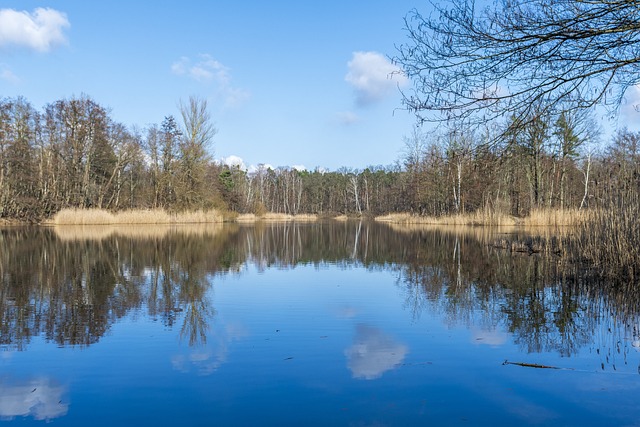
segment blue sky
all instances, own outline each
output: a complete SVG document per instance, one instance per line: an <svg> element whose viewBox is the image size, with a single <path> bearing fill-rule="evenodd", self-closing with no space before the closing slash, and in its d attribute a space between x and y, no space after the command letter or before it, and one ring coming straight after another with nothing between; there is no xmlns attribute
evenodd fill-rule
<svg viewBox="0 0 640 427"><path fill-rule="evenodd" d="M215 158L240 157L246 166L263 163L275 166L302 165L309 169L320 167L335 170L342 166L358 168L393 164L401 155L404 137L410 135L415 117L401 109L401 96L397 87L408 84L402 76L388 77L393 68L386 58L396 53L395 46L405 41L403 16L419 3L400 0L359 2L326 0L322 2L264 1L106 1L20 1L3 1L0 5L0 97L23 96L39 109L47 103L85 93L110 110L115 121L142 127L161 122L166 115L178 115L177 102L194 94L207 99L218 131L213 146ZM423 12L429 3L420 2Z"/></svg>

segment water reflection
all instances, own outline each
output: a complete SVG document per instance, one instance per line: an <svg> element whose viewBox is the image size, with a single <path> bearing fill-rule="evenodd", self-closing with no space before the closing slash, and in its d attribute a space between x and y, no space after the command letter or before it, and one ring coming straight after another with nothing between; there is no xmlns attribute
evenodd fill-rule
<svg viewBox="0 0 640 427"><path fill-rule="evenodd" d="M361 379L372 380L381 377L383 373L392 369L401 364L408 352L408 347L398 342L392 337L375 327L358 323L352 345L345 350L345 355L347 358L347 366L351 371L354 378Z"/></svg>
<svg viewBox="0 0 640 427"><path fill-rule="evenodd" d="M438 229L395 229L385 225L360 222L327 223L285 224L246 226L185 227L75 228L54 229L16 228L0 230L0 346L24 351L35 335L61 346L88 346L97 343L118 319L137 310L177 331L183 342L207 348L216 314L214 285L220 274L241 274L249 265L261 271L272 267L293 268L298 265L336 265L343 268L358 266L374 270L393 270L407 307L417 319L425 313L438 314L447 324L468 326L476 343L497 346L511 338L526 352L554 352L567 357L585 347L602 355L602 368L613 368L640 340L639 320L640 298L633 288L594 282L586 272L566 263L563 257L511 253L490 246L491 233L485 229L446 230ZM401 361L408 350L396 343L392 353L385 350L393 341L381 332L361 324L356 331L356 342L346 353L355 378L374 378ZM173 364L178 369L212 370L225 360L223 346L216 349L177 357ZM378 362L387 368L380 370L368 357L373 353L384 355ZM510 230L510 239L518 238L517 232Z"/></svg>
<svg viewBox="0 0 640 427"><path fill-rule="evenodd" d="M220 329L209 335L209 340L204 340L201 345L195 346L192 345L187 348L181 348L181 353L174 355L171 359L172 367L179 372L186 373L194 372L198 375L203 376L209 375L217 371L220 366L227 362L230 345L235 341L243 338L249 335L247 330L241 324L227 324L222 328L216 328Z"/></svg>
<svg viewBox="0 0 640 427"><path fill-rule="evenodd" d="M51 380L46 378L16 383L3 378L0 383L0 419L7 420L11 420L17 417L32 417L37 420L50 420L67 415L69 403L65 403L63 397L66 391L64 387L56 384Z"/></svg>

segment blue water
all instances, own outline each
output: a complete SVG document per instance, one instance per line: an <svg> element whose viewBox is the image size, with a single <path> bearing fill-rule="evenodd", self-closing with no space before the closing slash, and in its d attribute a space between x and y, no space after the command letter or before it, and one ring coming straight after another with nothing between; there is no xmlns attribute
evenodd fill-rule
<svg viewBox="0 0 640 427"><path fill-rule="evenodd" d="M224 239L205 234L149 240L115 235L103 242L68 242L41 231L30 232L30 238L43 240L45 249L24 249L20 256L9 259L11 232L4 234L3 322L26 323L28 328L4 328L0 356L0 416L2 421L20 425L49 423L66 426L163 425L285 426L530 425L635 425L639 424L640 356L636 346L636 317L625 305L623 314L607 296L593 292L593 300L580 291L570 291L552 280L521 291L522 283L485 283L469 270L453 268L454 277L444 273L428 258L416 261L368 259L362 255L328 256L302 249L303 256L285 261L282 255L247 253L246 239L278 245L253 229L232 229ZM46 262L27 264L26 295L14 295L22 289L10 267L29 252L42 261L61 245L60 263L71 262L83 271L79 279L45 285L35 271ZM444 261L451 258L450 236L414 240L404 235L405 248L383 248L379 242L365 249L390 254L408 250L412 259L421 250L442 251ZM112 266L118 271L113 280L98 281L99 274L111 275L100 263L86 268L87 258L98 253L108 258L117 247ZM74 318L82 307L96 313L58 327L51 326L55 316ZM522 258L509 263L530 272L547 261ZM164 264L136 254L149 253L149 247L170 251ZM169 276L172 295L152 292L152 282ZM301 225L297 237L310 233L316 245L326 232ZM96 330L88 340L73 341L73 330ZM481 243L472 250L484 252L489 264L505 254L491 254ZM548 366L560 369L526 367L504 361ZM100 300L111 306L103 313L93 303ZM452 264L468 263L461 250ZM193 258L177 252L196 247ZM369 233L392 233L372 225ZM205 266L212 256L226 261ZM233 258L221 248L237 247ZM353 237L349 231L335 240L346 241ZM55 286L72 291L72 300ZM417 278L411 272L429 265Z"/></svg>

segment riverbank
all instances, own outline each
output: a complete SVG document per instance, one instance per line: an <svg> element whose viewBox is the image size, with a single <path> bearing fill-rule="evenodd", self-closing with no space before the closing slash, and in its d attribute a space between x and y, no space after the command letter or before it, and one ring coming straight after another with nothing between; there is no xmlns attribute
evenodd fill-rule
<svg viewBox="0 0 640 427"><path fill-rule="evenodd" d="M247 223L253 223L261 221L276 222L294 221L299 222L312 222L318 219L318 215L291 215L275 213L269 213L259 216L252 214L238 214L213 210L201 210L186 212L168 212L160 209L146 210L127 210L114 213L101 209L64 209L49 219L43 222L43 225L140 225L191 224L207 224L228 222Z"/></svg>
<svg viewBox="0 0 640 427"><path fill-rule="evenodd" d="M515 226L538 227L570 227L583 225L589 220L591 213L585 210L571 209L539 209L533 211L527 216L522 218L490 211L479 211L472 213L435 217L418 215L406 213L395 213L377 217L375 221L399 224L414 224L476 226Z"/></svg>
<svg viewBox="0 0 640 427"><path fill-rule="evenodd" d="M301 214L295 215L268 212L262 215L225 212L218 210L201 210L185 212L170 212L160 209L149 209L127 210L114 213L103 209L63 209L52 217L43 221L41 225L113 225L160 224L199 224L233 222L241 223L270 222L312 222L322 219L330 219L341 221L361 218L342 215ZM580 210L541 209L532 211L529 216L521 218L493 212L479 211L474 213L435 217L418 215L407 213L394 213L375 217L374 221L396 224L414 224L470 226L523 226L552 227L557 226L568 227L584 225L594 215L590 211ZM0 219L0 225L23 225L27 223L17 220Z"/></svg>

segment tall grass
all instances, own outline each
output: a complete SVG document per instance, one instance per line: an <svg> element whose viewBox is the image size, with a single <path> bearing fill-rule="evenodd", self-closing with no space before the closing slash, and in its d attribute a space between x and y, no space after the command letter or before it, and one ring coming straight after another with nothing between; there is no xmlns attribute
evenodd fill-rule
<svg viewBox="0 0 640 427"><path fill-rule="evenodd" d="M430 216L422 216L405 213L397 213L376 217L375 221L405 224L420 224L443 225L480 225L509 226L520 225L522 221L512 216L494 212L486 211L477 211L473 213L434 217Z"/></svg>
<svg viewBox="0 0 640 427"><path fill-rule="evenodd" d="M317 215L301 214L294 215L278 213L271 213L267 212L260 215L252 214L241 214L235 217L235 222L242 223L252 223L261 221L270 222L287 222L291 221L298 222L312 222L317 221L318 217Z"/></svg>
<svg viewBox="0 0 640 427"><path fill-rule="evenodd" d="M533 227L542 226L544 227L575 226L582 224L587 218L585 211L580 211L576 209L543 209L533 210L528 217L519 218L497 211L489 209L485 209L470 213L435 217L414 215L406 213L397 213L376 217L376 221L406 224L458 225L515 226L529 226Z"/></svg>
<svg viewBox="0 0 640 427"><path fill-rule="evenodd" d="M525 226L539 227L537 226L547 227L551 226L555 227L578 226L583 224L589 219L589 211L585 210L571 209L534 209L523 220Z"/></svg>
<svg viewBox="0 0 640 427"><path fill-rule="evenodd" d="M196 224L225 222L225 217L221 212L214 210L206 211L202 210L174 213L170 213L160 209L150 210L130 210L113 213L100 209L63 209L45 224L62 225L100 225L153 224ZM303 222L317 221L317 215L310 215L304 214L292 215L276 213L266 213L260 216L253 214L242 214L231 218L238 222L254 222L259 221L282 222L290 221Z"/></svg>
<svg viewBox="0 0 640 427"><path fill-rule="evenodd" d="M626 199L620 198L614 201L610 201L608 208L601 208L591 211L588 218L579 229L577 240L582 261L595 268L601 277L634 283L640 280L640 222L638 217L640 213L640 202L637 196Z"/></svg>
<svg viewBox="0 0 640 427"><path fill-rule="evenodd" d="M137 224L177 224L200 223L216 223L225 221L223 215L219 212L214 210L208 211L199 211L179 213L169 213L163 210L131 210L114 213L100 209L64 209L57 213L48 223L56 225L94 225Z"/></svg>

